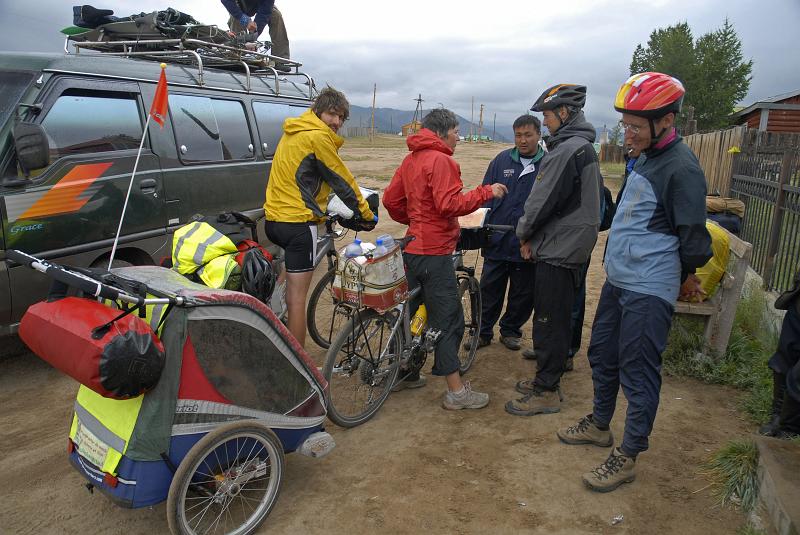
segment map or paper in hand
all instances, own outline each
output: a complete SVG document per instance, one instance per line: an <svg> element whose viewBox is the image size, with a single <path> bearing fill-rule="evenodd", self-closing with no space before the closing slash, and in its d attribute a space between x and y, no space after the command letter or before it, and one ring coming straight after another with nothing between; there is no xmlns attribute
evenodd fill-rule
<svg viewBox="0 0 800 535"><path fill-rule="evenodd" d="M458 217L458 221L461 228L469 229L476 228L481 228L483 227L486 216L490 209L488 208L479 208L475 211L466 215Z"/></svg>

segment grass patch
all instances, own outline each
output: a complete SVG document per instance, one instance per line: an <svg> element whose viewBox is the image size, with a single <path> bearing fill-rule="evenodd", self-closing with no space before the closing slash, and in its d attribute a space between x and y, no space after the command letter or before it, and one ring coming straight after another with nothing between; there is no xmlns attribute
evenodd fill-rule
<svg viewBox="0 0 800 535"><path fill-rule="evenodd" d="M605 177L614 178L619 178L621 179L624 174L625 168L625 163L615 163L601 162L600 165L601 174Z"/></svg>
<svg viewBox="0 0 800 535"><path fill-rule="evenodd" d="M767 535L766 532L754 526L748 522L748 523L739 528L736 532L736 535Z"/></svg>
<svg viewBox="0 0 800 535"><path fill-rule="evenodd" d="M756 285L750 287L746 297L739 302L732 332L726 354L717 360L708 357L704 345L702 321L685 316L675 316L667 347L663 356L664 371L669 375L694 377L708 383L729 385L745 391L740 407L756 424L768 421L771 411L772 385L772 373L766 364L777 345L777 333L763 320L766 307L766 293Z"/></svg>
<svg viewBox="0 0 800 535"><path fill-rule="evenodd" d="M747 440L732 441L713 454L711 458L704 466L704 473L711 481L714 493L723 505L729 504L739 506L744 512L748 513L754 509L758 502L758 480L757 475L758 451L754 441Z"/></svg>

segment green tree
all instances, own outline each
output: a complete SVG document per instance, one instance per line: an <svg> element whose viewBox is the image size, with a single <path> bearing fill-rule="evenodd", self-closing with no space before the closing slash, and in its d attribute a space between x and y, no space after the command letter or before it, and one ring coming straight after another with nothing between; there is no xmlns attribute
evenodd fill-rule
<svg viewBox="0 0 800 535"><path fill-rule="evenodd" d="M695 41L688 23L682 22L672 26L657 29L652 32L646 46L637 45L633 53L630 68L631 74L648 71L664 72L681 80L688 91L683 104L694 106L699 130L707 130L722 127L728 123L728 116L733 110L734 105L744 98L749 88L753 64L752 60L744 62L741 42L732 24L727 18L721 28L703 35Z"/></svg>

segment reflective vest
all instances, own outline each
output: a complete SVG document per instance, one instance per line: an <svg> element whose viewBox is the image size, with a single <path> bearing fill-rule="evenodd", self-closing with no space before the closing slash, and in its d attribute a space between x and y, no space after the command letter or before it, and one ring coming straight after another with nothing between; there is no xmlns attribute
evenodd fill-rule
<svg viewBox="0 0 800 535"><path fill-rule="evenodd" d="M84 386L80 386L74 408L74 413L69 435L81 456L105 472L116 476L119 463L126 451L141 408L144 395L125 400L106 398Z"/></svg>
<svg viewBox="0 0 800 535"><path fill-rule="evenodd" d="M198 275L205 285L214 288L222 288L226 283L230 275L237 266L235 255L238 251L236 245L226 236L207 223L198 221L186 225L178 229L174 234L173 238L172 259L173 269L184 275L194 273Z"/></svg>

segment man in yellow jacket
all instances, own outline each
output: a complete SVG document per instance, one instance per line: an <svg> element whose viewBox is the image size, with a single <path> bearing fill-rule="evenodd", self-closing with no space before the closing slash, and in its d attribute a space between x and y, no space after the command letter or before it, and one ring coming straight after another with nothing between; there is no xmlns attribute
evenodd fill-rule
<svg viewBox="0 0 800 535"><path fill-rule="evenodd" d="M329 193L333 191L353 212L364 230L371 230L377 222L377 215L373 213L362 196L354 178L337 153L345 140L336 133L349 116L349 104L344 94L328 86L315 99L311 108L298 117L286 119L283 126L284 134L276 149L267 186L265 208L267 238L285 250L285 263L287 274L287 288L288 328L303 347L306 334L305 311L306 298L315 266L317 227L325 218Z"/></svg>

